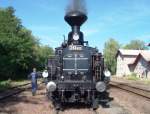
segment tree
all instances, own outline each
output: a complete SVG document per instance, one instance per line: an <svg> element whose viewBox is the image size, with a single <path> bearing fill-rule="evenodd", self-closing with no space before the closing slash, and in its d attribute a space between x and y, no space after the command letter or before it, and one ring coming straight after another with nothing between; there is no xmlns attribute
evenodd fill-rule
<svg viewBox="0 0 150 114"><path fill-rule="evenodd" d="M36 60L35 58L36 62L37 64L38 62L37 66L40 68L44 68L48 58L52 55L53 55L53 49L47 45L43 46L44 45L36 45L34 48L34 49L36 56Z"/></svg>
<svg viewBox="0 0 150 114"><path fill-rule="evenodd" d="M113 75L115 73L116 69L116 58L117 50L118 50L120 46L118 42L112 38L110 39L105 43L104 50L104 54L105 64L112 73Z"/></svg>
<svg viewBox="0 0 150 114"><path fill-rule="evenodd" d="M15 10L11 7L9 7L5 9L0 8L0 77L1 79L16 78L21 77L27 75L28 71L29 71L34 67L38 68L42 68L43 66L43 60L44 62L51 53L52 55L52 50L50 47L46 46L41 46L38 40L33 36L31 31L26 28L21 24L21 20L15 16Z"/></svg>
<svg viewBox="0 0 150 114"><path fill-rule="evenodd" d="M130 49L139 50L143 50L148 49L145 44L146 43L140 40L131 40L130 43L124 46L124 49Z"/></svg>
<svg viewBox="0 0 150 114"><path fill-rule="evenodd" d="M21 30L21 23L19 19L18 19L14 16L14 12L15 10L11 7L8 8L4 9L0 9L0 42L0 56L1 54L0 61L0 72L1 78L3 77L5 78L11 76L13 77L16 73L17 67L20 66L20 56L18 56L22 53L20 53L22 45L21 47L22 38L18 37L17 32Z"/></svg>

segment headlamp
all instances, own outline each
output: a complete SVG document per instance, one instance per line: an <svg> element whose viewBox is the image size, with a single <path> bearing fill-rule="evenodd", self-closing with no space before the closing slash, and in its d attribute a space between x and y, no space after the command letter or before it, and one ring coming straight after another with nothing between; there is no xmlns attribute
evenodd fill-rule
<svg viewBox="0 0 150 114"><path fill-rule="evenodd" d="M47 90L51 92L55 91L57 86L56 87L56 83L52 81L48 82L48 84L46 86Z"/></svg>
<svg viewBox="0 0 150 114"><path fill-rule="evenodd" d="M111 76L111 72L109 70L105 70L104 73L105 77L110 77Z"/></svg>

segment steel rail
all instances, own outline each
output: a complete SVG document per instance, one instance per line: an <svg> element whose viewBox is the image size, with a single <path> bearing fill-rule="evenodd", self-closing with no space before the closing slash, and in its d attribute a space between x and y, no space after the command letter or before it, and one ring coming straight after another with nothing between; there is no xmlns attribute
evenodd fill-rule
<svg viewBox="0 0 150 114"><path fill-rule="evenodd" d="M22 84L16 86L10 87L5 90L0 90L0 93L5 92L9 90L15 89L20 87L25 86L31 84L31 82L26 83Z"/></svg>
<svg viewBox="0 0 150 114"><path fill-rule="evenodd" d="M96 110L91 109L91 110L88 111L92 113L90 114L98 114L100 113ZM63 112L64 111L59 110L55 110L54 114L59 114ZM82 113L83 113L83 112L82 111Z"/></svg>
<svg viewBox="0 0 150 114"><path fill-rule="evenodd" d="M26 91L26 90L31 88L31 86L28 86L28 85L30 85L31 83L27 83L22 85L20 87L17 86L17 87L13 88L10 93L7 94L7 92L6 95L3 96L0 96L0 100L4 100L18 94L22 93L22 92ZM42 84L43 83L43 81L40 82L39 84ZM2 94L5 94L6 91L3 92ZM26 87L27 86L27 87Z"/></svg>
<svg viewBox="0 0 150 114"><path fill-rule="evenodd" d="M145 98L150 99L150 91L145 89L140 88L128 85L123 83L120 83L112 81L110 82L110 86L115 87L120 89L125 90L127 91L135 94L141 96Z"/></svg>

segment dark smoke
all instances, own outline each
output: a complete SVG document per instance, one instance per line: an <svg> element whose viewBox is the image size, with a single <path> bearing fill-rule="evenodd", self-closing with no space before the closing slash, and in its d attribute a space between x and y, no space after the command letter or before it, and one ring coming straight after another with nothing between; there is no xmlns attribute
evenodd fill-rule
<svg viewBox="0 0 150 114"><path fill-rule="evenodd" d="M86 5L84 0L69 0L69 4L66 9L66 14L70 12L79 11L85 14L87 14L87 12Z"/></svg>

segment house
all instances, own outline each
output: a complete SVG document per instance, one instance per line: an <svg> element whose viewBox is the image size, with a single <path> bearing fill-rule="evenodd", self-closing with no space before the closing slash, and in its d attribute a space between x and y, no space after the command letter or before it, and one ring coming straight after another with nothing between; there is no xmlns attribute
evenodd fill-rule
<svg viewBox="0 0 150 114"><path fill-rule="evenodd" d="M136 72L137 76L142 77L150 78L150 51L146 50L131 50L119 49L116 56L117 60L117 67L116 76L120 77L124 76L129 75L134 72L135 74Z"/></svg>
<svg viewBox="0 0 150 114"><path fill-rule="evenodd" d="M129 50L119 49L116 56L117 58L117 70L116 75L119 77L121 77L126 75L130 75L131 74L131 70L128 65L129 64L133 63L133 62L136 58L138 56L139 52L138 50Z"/></svg>
<svg viewBox="0 0 150 114"><path fill-rule="evenodd" d="M138 55L133 63L129 64L129 67L133 67L134 71L133 72L137 74L139 77L144 78L149 78L150 80L150 52L149 52L143 51L145 52L142 52Z"/></svg>

